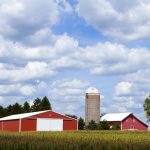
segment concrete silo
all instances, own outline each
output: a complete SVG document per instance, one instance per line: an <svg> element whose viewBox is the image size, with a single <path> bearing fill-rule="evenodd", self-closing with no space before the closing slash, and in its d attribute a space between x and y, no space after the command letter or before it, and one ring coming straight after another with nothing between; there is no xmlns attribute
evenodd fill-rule
<svg viewBox="0 0 150 150"><path fill-rule="evenodd" d="M98 90L98 89L95 88L95 87L91 87L87 89L85 95L85 122L87 126L88 124L91 120L93 120L97 123L99 123L100 119L100 94Z"/></svg>

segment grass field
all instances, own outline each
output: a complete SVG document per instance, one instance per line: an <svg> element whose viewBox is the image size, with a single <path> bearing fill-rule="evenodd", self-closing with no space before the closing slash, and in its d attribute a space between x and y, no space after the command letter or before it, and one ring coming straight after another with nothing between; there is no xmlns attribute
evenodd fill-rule
<svg viewBox="0 0 150 150"><path fill-rule="evenodd" d="M116 131L84 131L68 132L64 131L66 132L32 132L16 133L4 132L0 133L0 150L30 150L28 149L35 150L49 150L47 149L56 150L150 150L150 132L138 132Z"/></svg>

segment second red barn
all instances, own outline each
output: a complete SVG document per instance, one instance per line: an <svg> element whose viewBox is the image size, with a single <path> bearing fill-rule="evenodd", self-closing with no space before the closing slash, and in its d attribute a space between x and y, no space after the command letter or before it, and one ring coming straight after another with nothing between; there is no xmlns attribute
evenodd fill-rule
<svg viewBox="0 0 150 150"><path fill-rule="evenodd" d="M106 114L102 116L100 120L103 121L104 121L104 120L109 122L110 129L111 127L112 129L115 124L119 124L119 125L122 131L123 130L140 130L147 131L148 129L148 125L146 124L135 116L135 115L132 114L134 113L109 113L111 114Z"/></svg>

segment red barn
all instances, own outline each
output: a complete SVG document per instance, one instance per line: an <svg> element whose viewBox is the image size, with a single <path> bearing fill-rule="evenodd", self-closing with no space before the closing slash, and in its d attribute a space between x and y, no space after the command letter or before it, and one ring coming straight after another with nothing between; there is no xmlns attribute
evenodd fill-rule
<svg viewBox="0 0 150 150"><path fill-rule="evenodd" d="M143 122L139 119L132 114L134 113L112 113L110 114L106 114L103 116L102 116L100 120L103 121L105 120L109 122L110 128L114 127L113 126L113 125L118 124L120 125L121 130L142 130L147 131L148 129L148 125Z"/></svg>
<svg viewBox="0 0 150 150"><path fill-rule="evenodd" d="M0 118L0 131L20 131L18 132L25 131L54 131L73 130L78 130L78 123L77 119L72 118L58 113L50 110L46 110L44 111L43 111L27 113L20 114L8 116L9 117Z"/></svg>

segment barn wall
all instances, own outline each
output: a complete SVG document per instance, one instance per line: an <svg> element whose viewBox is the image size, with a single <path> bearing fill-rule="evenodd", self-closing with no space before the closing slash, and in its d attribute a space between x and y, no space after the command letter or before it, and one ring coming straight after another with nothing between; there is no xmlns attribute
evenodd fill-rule
<svg viewBox="0 0 150 150"><path fill-rule="evenodd" d="M2 121L0 121L0 131L2 131Z"/></svg>
<svg viewBox="0 0 150 150"><path fill-rule="evenodd" d="M125 119L122 121L122 129L125 130L148 130L148 127L136 118L135 119L134 115L130 114L132 115L130 115Z"/></svg>
<svg viewBox="0 0 150 150"><path fill-rule="evenodd" d="M55 118L64 119L68 119L68 117L62 115L51 111L47 112L46 112L36 115L35 115L30 118Z"/></svg>
<svg viewBox="0 0 150 150"><path fill-rule="evenodd" d="M63 130L77 130L77 121L75 120L64 120L63 123Z"/></svg>
<svg viewBox="0 0 150 150"><path fill-rule="evenodd" d="M8 121L3 121L3 131L19 131L19 120L6 120Z"/></svg>
<svg viewBox="0 0 150 150"><path fill-rule="evenodd" d="M23 118L21 121L21 131L36 131L36 119Z"/></svg>
<svg viewBox="0 0 150 150"><path fill-rule="evenodd" d="M57 113L56 112L48 111L50 112L46 112L36 115L35 115L29 118L50 118L63 119L63 130L77 130L77 120L71 118Z"/></svg>

